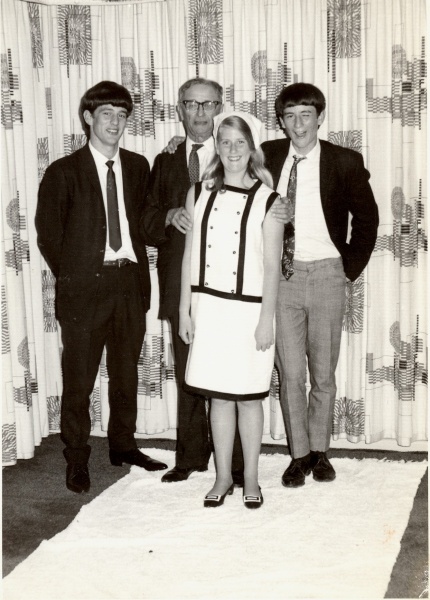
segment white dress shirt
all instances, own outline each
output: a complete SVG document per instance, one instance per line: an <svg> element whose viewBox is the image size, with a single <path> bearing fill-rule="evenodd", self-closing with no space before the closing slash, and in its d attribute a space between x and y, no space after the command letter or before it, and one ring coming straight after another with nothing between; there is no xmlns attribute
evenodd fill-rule
<svg viewBox="0 0 430 600"><path fill-rule="evenodd" d="M106 245L104 260L113 260L121 258L127 258L135 262L138 262L133 249L125 207L121 163L119 155L119 148L113 159L108 159L102 154L89 142L89 148L95 161L101 187L106 215L107 230ZM108 160L114 160L113 168L116 183L120 224L121 237L122 245L116 253L109 245L109 233L106 189L108 168L106 164Z"/></svg>
<svg viewBox="0 0 430 600"><path fill-rule="evenodd" d="M320 159L321 147L318 139L317 144L306 156L305 160L300 161L297 165L297 181L295 215L295 258L302 261L312 261L330 258L339 257L340 255L330 237L323 212L320 191ZM294 161L294 155L301 156L294 148L291 143L289 153L282 169L277 191L282 197L286 196L290 172Z"/></svg>

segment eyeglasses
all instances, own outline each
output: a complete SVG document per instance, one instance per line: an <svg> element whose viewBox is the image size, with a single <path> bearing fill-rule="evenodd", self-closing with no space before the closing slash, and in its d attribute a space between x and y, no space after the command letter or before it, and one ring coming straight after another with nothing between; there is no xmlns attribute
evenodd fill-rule
<svg viewBox="0 0 430 600"><path fill-rule="evenodd" d="M193 100L183 100L182 102L187 112L196 113L201 105L205 113L210 113L216 110L216 107L222 102L218 101L208 101L200 102Z"/></svg>

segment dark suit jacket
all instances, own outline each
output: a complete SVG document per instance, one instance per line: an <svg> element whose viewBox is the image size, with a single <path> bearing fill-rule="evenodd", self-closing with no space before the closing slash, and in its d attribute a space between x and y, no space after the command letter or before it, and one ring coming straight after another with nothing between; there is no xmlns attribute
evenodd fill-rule
<svg viewBox="0 0 430 600"><path fill-rule="evenodd" d="M186 143L182 142L174 154L162 153L156 156L150 176L149 191L141 224L143 237L150 240L150 244L158 247L158 269L160 293L160 303L159 318L166 318L178 312L180 296L181 270L185 241L185 235L180 232L173 226L165 227L166 216L169 209L184 206L187 193L191 185L189 177L186 155Z"/></svg>
<svg viewBox="0 0 430 600"><path fill-rule="evenodd" d="M358 152L320 140L321 147L320 168L320 192L323 211L330 237L342 257L345 274L352 282L358 277L367 265L376 242L378 222L378 209L369 182L370 174L364 167L363 157ZM266 159L266 166L273 176L275 190L278 185L282 169L289 151L290 139L267 141L261 145ZM349 212L352 216L350 241L347 242Z"/></svg>
<svg viewBox="0 0 430 600"><path fill-rule="evenodd" d="M36 218L39 249L56 278L57 288L56 298L57 318L61 321L78 323L83 326L90 324L97 304L99 275L103 264L106 244L107 222L102 193L96 166L88 145L70 155L57 160L49 166L40 185ZM137 258L139 267L143 302L147 311L150 304L150 279L148 262L144 240L140 237L139 226L149 179L149 165L147 159L135 153L120 148L120 156L123 180L125 206L133 248Z"/></svg>

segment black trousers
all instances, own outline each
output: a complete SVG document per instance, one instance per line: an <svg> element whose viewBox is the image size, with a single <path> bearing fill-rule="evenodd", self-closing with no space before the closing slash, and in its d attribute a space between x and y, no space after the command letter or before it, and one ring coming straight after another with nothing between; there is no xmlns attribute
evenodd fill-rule
<svg viewBox="0 0 430 600"><path fill-rule="evenodd" d="M210 438L210 426L207 418L204 397L187 393L183 389L189 346L183 342L178 333L179 329L179 315L175 314L169 318L171 324L173 349L176 367L176 374L178 386L178 400L176 466L183 468L189 468L207 465L212 449ZM232 471L243 471L244 466L243 459L243 454L238 427L236 427L232 461Z"/></svg>
<svg viewBox="0 0 430 600"><path fill-rule="evenodd" d="M93 389L104 346L106 345L109 382L108 392L110 412L108 427L109 448L120 451L127 451L137 447L134 435L136 429L137 409L138 362L143 342L146 325L138 267L136 262L122 267L104 266L101 271L99 289L94 317L89 327L69 323L61 321L63 348L62 362L63 374L63 389L61 413L61 437L66 446L64 452L67 462L85 462L89 459L90 448L88 441L91 429L90 408L90 395Z"/></svg>

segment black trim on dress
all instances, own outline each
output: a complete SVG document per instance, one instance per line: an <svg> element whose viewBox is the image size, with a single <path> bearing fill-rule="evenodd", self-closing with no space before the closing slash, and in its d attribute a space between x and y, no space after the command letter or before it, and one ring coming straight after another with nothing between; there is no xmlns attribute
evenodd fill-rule
<svg viewBox="0 0 430 600"><path fill-rule="evenodd" d="M202 388L197 388L189 385L184 382L183 386L183 390L188 393L204 396L211 398L235 401L245 401L260 400L266 398L269 394L270 390L263 392L259 392L251 394L234 394L230 393L204 389Z"/></svg>
<svg viewBox="0 0 430 600"><path fill-rule="evenodd" d="M200 195L202 188L202 182L200 181L195 183L195 192L194 203L195 205Z"/></svg>
<svg viewBox="0 0 430 600"><path fill-rule="evenodd" d="M218 192L215 190L210 194L203 216L201 224L200 256L199 281L199 285L203 287L204 285L205 272L206 256L207 234L207 226L210 214Z"/></svg>
<svg viewBox="0 0 430 600"><path fill-rule="evenodd" d="M263 183L259 179L254 186L248 190L247 189L248 196L241 221L239 250L237 274L236 287L236 294L242 295L244 275L246 240L246 236L247 224L252 204L256 193Z"/></svg>
<svg viewBox="0 0 430 600"><path fill-rule="evenodd" d="M231 191L242 194L255 194L257 190L261 187L262 183L262 181L257 179L251 188L242 188L234 186L227 184L224 185L225 189Z"/></svg>
<svg viewBox="0 0 430 600"><path fill-rule="evenodd" d="M262 303L262 296L256 296L240 294L236 292L231 293L225 292L199 285L199 286L192 285L191 288L192 293L199 293L206 294L218 297L229 300L233 300L246 302L257 303Z"/></svg>
<svg viewBox="0 0 430 600"><path fill-rule="evenodd" d="M267 200L266 205L266 214L272 206L278 197L280 197L278 193L277 192L273 192L269 197Z"/></svg>

